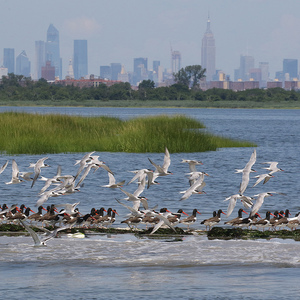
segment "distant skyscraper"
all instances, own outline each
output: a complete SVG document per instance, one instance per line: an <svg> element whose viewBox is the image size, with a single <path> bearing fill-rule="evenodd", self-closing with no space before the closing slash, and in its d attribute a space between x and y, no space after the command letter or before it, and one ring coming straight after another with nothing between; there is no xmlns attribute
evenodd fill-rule
<svg viewBox="0 0 300 300"><path fill-rule="evenodd" d="M234 69L234 81L236 81L240 80L240 70L238 69Z"/></svg>
<svg viewBox="0 0 300 300"><path fill-rule="evenodd" d="M158 68L160 65L160 61L153 61L153 71L157 73L158 73Z"/></svg>
<svg viewBox="0 0 300 300"><path fill-rule="evenodd" d="M1 80L2 76L7 76L8 74L8 69L4 67L0 67L0 78Z"/></svg>
<svg viewBox="0 0 300 300"><path fill-rule="evenodd" d="M109 66L100 66L100 78L105 79L109 79L110 81L111 77L111 67Z"/></svg>
<svg viewBox="0 0 300 300"><path fill-rule="evenodd" d="M269 63L267 62L261 62L259 63L259 67L261 70L261 87L267 87L267 83L269 78Z"/></svg>
<svg viewBox="0 0 300 300"><path fill-rule="evenodd" d="M72 59L70 59L69 62L68 70L67 74L68 78L73 79L74 79L74 72L73 68Z"/></svg>
<svg viewBox="0 0 300 300"><path fill-rule="evenodd" d="M122 66L121 71L118 75L118 81L125 82L129 82L129 76L127 72L126 71L124 66Z"/></svg>
<svg viewBox="0 0 300 300"><path fill-rule="evenodd" d="M261 86L261 77L262 79L261 69L259 68L252 68L254 69L250 69L249 72L249 76L250 80L254 81L258 81L260 86Z"/></svg>
<svg viewBox="0 0 300 300"><path fill-rule="evenodd" d="M248 81L250 78L250 74L249 70L254 68L254 58L251 56L245 56L241 55L240 58L240 69L239 67L240 73L239 71L240 78L238 78L242 80L243 81Z"/></svg>
<svg viewBox="0 0 300 300"><path fill-rule="evenodd" d="M148 77L148 60L149 59L140 57L141 58L134 58L134 68L133 73L134 71L133 78L133 82L131 82L135 85L141 81L147 79Z"/></svg>
<svg viewBox="0 0 300 300"><path fill-rule="evenodd" d="M122 67L121 63L111 63L111 80L113 80L117 81L118 79L118 74L121 73Z"/></svg>
<svg viewBox="0 0 300 300"><path fill-rule="evenodd" d="M275 72L275 80L278 81L284 81L285 80L284 77L283 71L279 71Z"/></svg>
<svg viewBox="0 0 300 300"><path fill-rule="evenodd" d="M139 69L141 65L143 65L146 71L148 69L148 65L147 67L148 63L147 64L148 60L147 58L143 58L139 57L141 58L134 58L134 72L139 72Z"/></svg>
<svg viewBox="0 0 300 300"><path fill-rule="evenodd" d="M285 79L290 80L294 80L292 79L298 78L298 60L296 59L284 59L283 62L283 74L285 78ZM287 78L288 77L290 78Z"/></svg>
<svg viewBox="0 0 300 300"><path fill-rule="evenodd" d="M74 76L75 79L79 79L88 75L88 63L87 44L87 40L74 40L74 58L73 62Z"/></svg>
<svg viewBox="0 0 300 300"><path fill-rule="evenodd" d="M38 79L42 78L41 73L42 67L45 66L46 61L45 56L45 42L43 41L35 41L35 64L34 79Z"/></svg>
<svg viewBox="0 0 300 300"><path fill-rule="evenodd" d="M31 64L29 60L25 51L24 49L17 57L16 60L16 74L25 76L26 77L30 77L31 68Z"/></svg>
<svg viewBox="0 0 300 300"><path fill-rule="evenodd" d="M15 73L15 61L14 48L4 48L3 65L4 67L8 69L8 73Z"/></svg>
<svg viewBox="0 0 300 300"><path fill-rule="evenodd" d="M164 76L163 71L163 67L162 66L158 66L157 79L158 83L164 82L163 81L163 74Z"/></svg>
<svg viewBox="0 0 300 300"><path fill-rule="evenodd" d="M216 66L215 68L216 60L216 53L215 40L212 32L210 28L210 19L208 18L206 31L202 40L201 59L201 66L206 69L206 73L205 73L207 81L211 81L216 72Z"/></svg>
<svg viewBox="0 0 300 300"><path fill-rule="evenodd" d="M172 74L177 73L178 73L178 72L181 68L181 53L179 51L175 51L171 50L171 55L172 61L171 59L172 65Z"/></svg>
<svg viewBox="0 0 300 300"><path fill-rule="evenodd" d="M60 54L59 39L59 33L57 29L52 25L51 23L47 31L47 38L45 50L46 50L46 55L45 57L46 61L50 61L51 65L55 67L55 76L59 76L60 79L62 79L62 70Z"/></svg>

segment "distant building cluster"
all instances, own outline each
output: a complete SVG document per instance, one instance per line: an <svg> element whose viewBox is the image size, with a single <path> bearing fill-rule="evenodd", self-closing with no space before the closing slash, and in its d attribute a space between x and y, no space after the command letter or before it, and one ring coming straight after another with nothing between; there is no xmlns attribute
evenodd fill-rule
<svg viewBox="0 0 300 300"><path fill-rule="evenodd" d="M129 82L133 87L137 87L142 80L153 80L157 87L168 86L174 83L174 78L173 74L178 72L182 68L180 51L171 49L171 63L170 68L165 68L161 65L159 60L154 60L151 67L148 63L148 58L143 57L133 58L133 71L127 71L122 63L116 62L99 67L99 74L89 74L88 69L88 44L87 40L74 40L73 50L73 54L68 63L67 73L63 78L62 69L62 60L60 54L59 31L55 28L53 24L50 24L46 36L46 41L35 41L35 50L34 65L33 69L25 50L24 50L15 58L15 50L12 48L4 48L3 55L3 63L0 69L0 77L5 76L9 73L30 77L35 80L43 78L51 82L56 82L67 85L72 84L76 86L97 86L101 83L108 85L114 84L117 82ZM284 59L282 71L276 72L274 79L270 80L269 67L269 62L259 62L258 67L255 66L254 57L247 55L241 55L239 68L234 70L234 77L232 81L224 71L216 69L216 49L214 36L212 31L210 18L208 17L206 30L202 39L201 56L201 62L195 62L195 65L201 64L202 68L206 69L205 78L201 83L200 87L204 90L212 88L231 89L237 91L248 89L261 88L272 88L277 87L284 88L288 90L300 90L300 85L297 59Z"/></svg>

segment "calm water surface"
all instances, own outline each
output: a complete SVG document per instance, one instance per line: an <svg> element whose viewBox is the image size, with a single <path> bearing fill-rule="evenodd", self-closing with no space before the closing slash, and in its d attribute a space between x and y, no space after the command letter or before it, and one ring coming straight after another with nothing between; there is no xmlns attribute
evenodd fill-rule
<svg viewBox="0 0 300 300"><path fill-rule="evenodd" d="M33 298L38 299L98 299L104 297L108 299L128 299L138 297L142 299L172 298L193 299L262 299L297 298L299 294L300 256L300 242L279 239L246 241L210 241L202 236L190 236L179 239L139 239L132 235L120 235L94 235L81 239L69 238L64 235L60 238L51 240L46 248L33 248L31 238L27 236L11 237L0 237L0 289L7 299ZM299 172L300 114L298 110L178 109L106 108L27 108L1 107L0 111L13 110L46 113L74 114L87 116L96 115L116 116L125 119L156 114L184 114L198 119L206 125L208 131L232 138L249 140L257 144L257 160L255 168L259 174L264 173L262 162L277 161L284 172L279 172L265 185L260 184L253 188L256 179L252 177L245 194L252 196L261 192L283 192L286 196L277 194L266 199L260 211L262 215L268 210L289 208L293 215L300 210L299 191ZM153 186L144 192L151 206L165 206L174 211L182 207L189 214L197 207L201 214L193 228L202 229L200 221L211 216L213 210L221 208L226 211L228 205L223 199L238 192L241 175L235 173L235 168L243 168L250 158L253 148L232 148L204 153L171 153L171 171L175 174L159 179L160 185ZM107 173L100 170L87 177L81 192L61 198L50 198L49 203L71 203L80 201L80 212L87 213L93 207L114 207L120 213L114 226L121 227L120 222L125 218L128 211L116 202L115 198L121 199L125 196L122 192L103 188L108 181ZM130 170L151 167L148 157L161 165L164 153L129 154L125 153L98 153L115 174L117 180L130 180L133 176ZM29 184L5 185L11 178L10 165L0 176L2 204L25 203L34 209L42 183L38 181L32 189ZM200 169L211 175L206 178L205 195L195 195L180 203L180 191L187 189L188 184L185 174L189 171L187 165L180 162L184 158L204 161ZM42 169L43 176L50 177L55 175L57 165L62 164L63 174L74 174L77 169L73 162L85 153L49 155L48 162L52 168ZM7 159L15 158L21 171L28 171L29 163L43 157L39 155L26 155L10 156L2 155L0 165ZM136 189L136 184L123 187L131 193ZM236 217L239 202L231 217Z"/></svg>

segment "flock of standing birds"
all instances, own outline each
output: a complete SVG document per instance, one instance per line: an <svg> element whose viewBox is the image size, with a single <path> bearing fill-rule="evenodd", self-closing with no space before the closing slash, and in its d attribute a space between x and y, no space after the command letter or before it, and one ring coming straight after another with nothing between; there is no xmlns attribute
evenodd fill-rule
<svg viewBox="0 0 300 300"><path fill-rule="evenodd" d="M167 148L165 150L163 164L160 166L148 158L155 170L147 169L133 170L134 176L127 184L128 185L134 182L138 182L138 187L132 194L123 189L125 181L117 182L112 171L103 161L99 160L99 156L93 155L95 151L86 154L74 164L79 166L75 175L63 175L61 166L57 166L57 174L51 178L47 178L41 175L42 168L49 167L45 162L49 157L40 158L36 163L31 163L29 167L33 168L33 172L20 172L16 161L12 159L12 179L5 184L16 184L30 181L32 188L38 179L46 181L40 192L37 202L38 212L34 213L29 207L13 205L9 207L4 203L1 208L0 215L1 222L20 222L31 235L36 246L45 245L46 241L56 236L59 231L78 226L98 226L107 227L115 222L116 210L111 208L106 211L103 207L99 209L92 208L90 213L82 215L77 208L80 202L72 204L69 203L47 206L47 213L43 214L44 204L49 198L71 194L79 191L91 170L96 171L101 168L107 171L109 182L101 187L113 189L118 189L127 196L122 200L116 199L118 203L128 209L130 215L122 222L135 230L140 223L152 227L151 234L155 233L160 227L165 226L170 228L176 232L175 225L180 224L186 225L188 230L192 224L196 222L199 211L195 208L190 216L181 209L176 212L171 212L165 207L157 211L157 207L149 208L148 199L142 195L143 191L158 183L157 178L173 174L168 170L171 162L170 154ZM230 217L239 199L246 209L251 209L247 217L243 218L242 214L247 212L241 208L237 211L239 216L223 224L238 227L244 227L255 226L262 229L287 227L294 229L300 225L300 216L299 212L295 217L289 217L289 210L283 211L267 212L264 219L258 213L266 198L275 194L284 194L276 192L264 192L251 197L244 195L249 184L250 174L257 171L252 168L256 161L256 150L254 149L249 161L243 169L236 170L237 173L243 173L238 193L230 196L223 201L229 201L226 213L221 210L214 211L212 217L204 220L200 223L210 229L220 222L222 213ZM190 172L188 174L189 186L185 191L181 191L180 201L184 201L193 195L205 193L203 189L206 184L204 180L208 173L196 170L196 165L202 165L202 161L183 159L181 163L188 163ZM278 167L278 162L264 162L268 165L266 174L256 175L257 180L253 186L257 186L260 182L267 183L277 171L284 171ZM39 228L46 232L42 238L32 228L33 223L43 225ZM59 227L51 231L43 227L49 225L55 226L58 222ZM0 174L7 168L8 160L0 169ZM181 218L184 213L187 217ZM56 210L61 207L60 211Z"/></svg>

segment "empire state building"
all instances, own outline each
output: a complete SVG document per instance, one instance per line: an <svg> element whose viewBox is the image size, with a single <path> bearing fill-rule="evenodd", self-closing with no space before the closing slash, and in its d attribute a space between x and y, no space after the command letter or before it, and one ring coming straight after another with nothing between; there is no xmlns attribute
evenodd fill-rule
<svg viewBox="0 0 300 300"><path fill-rule="evenodd" d="M201 66L206 69L206 74L205 72L206 77L206 81L211 81L216 72L215 63L216 59L216 55L215 40L212 32L210 28L210 19L208 18L206 31L202 40L201 57Z"/></svg>

